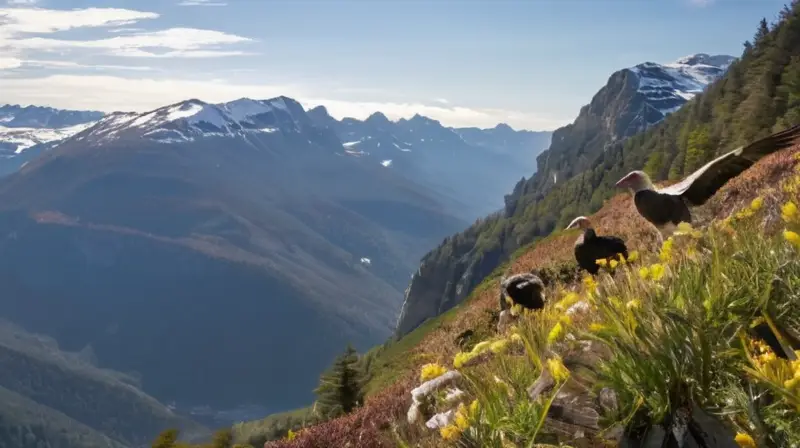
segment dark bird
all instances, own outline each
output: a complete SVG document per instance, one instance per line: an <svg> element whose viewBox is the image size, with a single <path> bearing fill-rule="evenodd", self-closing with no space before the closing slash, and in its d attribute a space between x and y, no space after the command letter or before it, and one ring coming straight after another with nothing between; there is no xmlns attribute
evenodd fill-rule
<svg viewBox="0 0 800 448"><path fill-rule="evenodd" d="M543 308L545 303L544 291L544 285L541 279L536 275L529 273L521 273L506 278L501 282L500 305L501 312L509 308L506 297L510 298L514 304L518 304L527 309L539 309Z"/></svg>
<svg viewBox="0 0 800 448"><path fill-rule="evenodd" d="M622 239L614 236L598 236L595 231L591 226L590 220L582 215L574 219L566 229L580 228L584 231L575 242L574 249L575 258L579 266L593 275L598 273L600 267L595 260L604 259L609 260L618 258L620 253L626 260L628 257L627 247Z"/></svg>
<svg viewBox="0 0 800 448"><path fill-rule="evenodd" d="M678 183L661 189L656 189L647 174L642 171L633 171L622 178L616 183L617 187L630 189L633 194L633 202L639 214L656 227L663 238L671 234L679 223L684 222L691 223L690 207L702 205L726 183L743 172L765 156L794 145L800 136L800 124L731 151L713 160L697 170Z"/></svg>

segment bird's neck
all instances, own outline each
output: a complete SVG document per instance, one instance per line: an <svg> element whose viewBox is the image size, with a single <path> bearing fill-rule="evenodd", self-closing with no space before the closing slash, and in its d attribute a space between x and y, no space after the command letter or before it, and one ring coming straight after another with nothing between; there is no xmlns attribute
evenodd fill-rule
<svg viewBox="0 0 800 448"><path fill-rule="evenodd" d="M630 188L633 194L635 194L641 191L654 191L655 189L652 183L649 179L642 179L641 181L634 185Z"/></svg>

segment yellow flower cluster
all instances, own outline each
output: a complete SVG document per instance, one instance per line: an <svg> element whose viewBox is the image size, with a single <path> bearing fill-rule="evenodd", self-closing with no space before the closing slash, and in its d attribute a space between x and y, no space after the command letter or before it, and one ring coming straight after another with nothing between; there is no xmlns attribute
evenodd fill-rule
<svg viewBox="0 0 800 448"><path fill-rule="evenodd" d="M586 287L588 294L592 294L596 291L598 286L596 281L592 276L588 275L583 278L584 287L585 286Z"/></svg>
<svg viewBox="0 0 800 448"><path fill-rule="evenodd" d="M423 382L439 377L447 372L446 368L436 363L430 363L422 366L420 374L420 380Z"/></svg>
<svg viewBox="0 0 800 448"><path fill-rule="evenodd" d="M509 341L506 339L499 339L499 340L492 342L489 347L489 350L493 352L494 353L501 353L505 352L508 346Z"/></svg>
<svg viewBox="0 0 800 448"><path fill-rule="evenodd" d="M478 400L473 400L468 408L462 403L459 404L455 414L454 423L440 428L440 436L445 440L450 441L454 441L461 437L462 433L467 430L478 417L479 416L480 406Z"/></svg>
<svg viewBox="0 0 800 448"><path fill-rule="evenodd" d="M657 263L647 267L643 267L639 269L639 275L643 280L652 279L653 281L657 281L661 280L664 276L666 271L665 266L659 263Z"/></svg>
<svg viewBox="0 0 800 448"><path fill-rule="evenodd" d="M297 433L296 433L290 429L289 428L287 435L287 439L290 441L295 440L296 436L297 438Z"/></svg>
<svg viewBox="0 0 800 448"><path fill-rule="evenodd" d="M793 222L797 222L799 214L798 211L798 207L791 200L781 207L782 217L785 222L789 223Z"/></svg>
<svg viewBox="0 0 800 448"><path fill-rule="evenodd" d="M694 229L690 223L684 222L680 222L676 230L673 235L682 236L689 236L695 239L699 239L702 237L702 233L700 230ZM672 247L672 243L669 243L669 251L671 252ZM667 242L664 243L667 244Z"/></svg>
<svg viewBox="0 0 800 448"><path fill-rule="evenodd" d="M461 435L461 431L456 425L452 424L440 428L440 434L441 438L447 441L454 441L458 439Z"/></svg>
<svg viewBox="0 0 800 448"><path fill-rule="evenodd" d="M670 238L663 242L662 247L659 254L659 257L662 262L667 262L671 261L672 257L672 251L674 242L671 236Z"/></svg>
<svg viewBox="0 0 800 448"><path fill-rule="evenodd" d="M559 340L564 333L564 329L560 322L557 322L553 327L549 333L547 339L548 344L552 344Z"/></svg>
<svg viewBox="0 0 800 448"><path fill-rule="evenodd" d="M546 365L549 372L553 378L557 383L561 383L567 380L570 375L570 371L564 365L562 361L559 357L553 357L555 358L550 358L546 361Z"/></svg>
<svg viewBox="0 0 800 448"><path fill-rule="evenodd" d="M800 359L790 361L790 369L792 377L784 382L784 387L792 392L796 392L800 393ZM799 351L795 351L796 355L800 357L800 349Z"/></svg>
<svg viewBox="0 0 800 448"><path fill-rule="evenodd" d="M770 347L760 340L752 340L751 343L752 349L754 356L755 361L760 367L764 367L769 365L777 360L776 354L772 351Z"/></svg>
<svg viewBox="0 0 800 448"><path fill-rule="evenodd" d="M753 438L749 435L745 433L736 433L735 440L740 447L745 448L758 448Z"/></svg>
<svg viewBox="0 0 800 448"><path fill-rule="evenodd" d="M557 311L565 311L580 300L580 296L576 293L572 292L569 292L554 306Z"/></svg>
<svg viewBox="0 0 800 448"><path fill-rule="evenodd" d="M785 230L783 234L785 239L794 246L799 249L800 249L800 234L797 233L793 231L787 230Z"/></svg>

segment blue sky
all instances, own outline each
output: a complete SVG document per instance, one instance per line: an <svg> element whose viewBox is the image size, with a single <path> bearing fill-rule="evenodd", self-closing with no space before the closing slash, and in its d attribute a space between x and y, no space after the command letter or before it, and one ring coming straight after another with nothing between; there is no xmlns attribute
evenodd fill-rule
<svg viewBox="0 0 800 448"><path fill-rule="evenodd" d="M740 56L743 41L752 37L761 16L773 20L786 0L458 0L348 0L0 0L0 53L0 102L105 110L146 110L192 97L208 101L226 101L244 96L261 98L284 94L309 105L325 104L334 116L364 117L379 109L394 118L420 113L442 121L445 125L490 127L503 120L516 128L551 129L570 122L615 70L647 61L668 62L696 52Z"/></svg>

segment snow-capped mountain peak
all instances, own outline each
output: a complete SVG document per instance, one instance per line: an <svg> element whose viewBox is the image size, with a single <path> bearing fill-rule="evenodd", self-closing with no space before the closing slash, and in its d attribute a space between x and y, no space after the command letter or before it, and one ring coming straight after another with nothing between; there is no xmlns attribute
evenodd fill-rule
<svg viewBox="0 0 800 448"><path fill-rule="evenodd" d="M281 130L290 132L300 130L304 120L308 120L301 106L293 100L285 97L278 97L267 100L256 100L248 98L242 98L225 103L215 104L207 103L197 99L192 99L166 106L142 114L118 113L109 115L86 133L75 138L91 140L90 136L98 137L98 142L105 142L130 133L161 143L189 142L201 137L222 136L232 137L243 136L254 132L271 133ZM302 112L302 116L297 115L298 108Z"/></svg>
<svg viewBox="0 0 800 448"><path fill-rule="evenodd" d="M723 75L736 58L726 55L711 55L704 53L698 53L680 58L672 63L662 64L651 62L642 63L627 69L635 74L638 79L638 92L644 96L647 103L653 110L653 119L649 120L651 124L658 121L667 115L675 111Z"/></svg>

